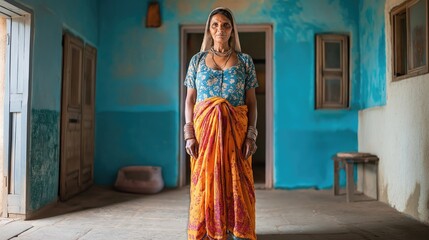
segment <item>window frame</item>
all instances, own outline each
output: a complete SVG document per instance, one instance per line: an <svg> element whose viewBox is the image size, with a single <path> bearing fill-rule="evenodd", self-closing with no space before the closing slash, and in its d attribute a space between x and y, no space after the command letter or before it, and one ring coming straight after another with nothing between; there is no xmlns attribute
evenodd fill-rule
<svg viewBox="0 0 429 240"><path fill-rule="evenodd" d="M350 84L349 69L349 60L350 56L349 47L349 35L343 34L333 34L331 33L327 34L324 33L320 34L316 34L316 75L315 108L316 110L331 109L348 109L349 107L350 92L349 88ZM326 63L325 60L325 55L324 44L327 42L340 42L340 57L341 55L340 64L340 68L338 69L325 68ZM341 85L340 88L340 97L338 102L329 102L325 100L326 77L331 77L340 78Z"/></svg>
<svg viewBox="0 0 429 240"><path fill-rule="evenodd" d="M429 0L407 0L399 5L393 8L390 13L391 27L391 36L392 46L391 48L392 52L391 56L392 76L392 81L398 81L410 78L421 75L427 74L429 69ZM424 1L426 5L425 11L426 15L426 34L425 49L426 57L424 65L413 69L411 69L411 61L410 26L410 9L416 4L420 2L420 1ZM397 17L405 12L406 25L406 54L405 73L401 74L397 67L405 65L401 60L401 56L397 55L402 53L398 48L402 47L396 43L400 40L400 36L396 33L400 32L396 22Z"/></svg>

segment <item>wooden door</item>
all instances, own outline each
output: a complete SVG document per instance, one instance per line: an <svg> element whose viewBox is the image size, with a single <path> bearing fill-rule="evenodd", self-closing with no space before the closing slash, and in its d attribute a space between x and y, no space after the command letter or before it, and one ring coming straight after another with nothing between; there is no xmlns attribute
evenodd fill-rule
<svg viewBox="0 0 429 240"><path fill-rule="evenodd" d="M61 137L60 188L60 199L65 200L80 192L81 178L81 163L82 155L81 151L82 129L82 88L83 66L83 57L84 43L79 39L65 33L63 41L63 71L62 94L61 127Z"/></svg>
<svg viewBox="0 0 429 240"><path fill-rule="evenodd" d="M82 87L82 148L81 171L80 178L81 190L84 190L93 184L93 174L94 152L94 124L95 88L96 54L96 49L88 45L86 45L84 49L84 56L83 61L84 67L84 71Z"/></svg>
<svg viewBox="0 0 429 240"><path fill-rule="evenodd" d="M26 15L22 16L15 16L7 20L7 27L8 37L6 73L5 98L6 103L5 108L4 122L5 128L5 147L4 147L6 159L4 179L7 197L6 202L8 207L4 209L6 217L12 214L25 215L27 204L27 164L28 118L29 67L29 58L30 54L28 49L30 45L31 25L31 16Z"/></svg>

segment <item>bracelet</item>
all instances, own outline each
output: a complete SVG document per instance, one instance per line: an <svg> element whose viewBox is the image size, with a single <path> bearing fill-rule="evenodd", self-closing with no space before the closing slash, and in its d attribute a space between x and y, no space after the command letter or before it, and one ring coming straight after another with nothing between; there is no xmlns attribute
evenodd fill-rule
<svg viewBox="0 0 429 240"><path fill-rule="evenodd" d="M195 139L195 135L193 134L189 134L185 133L184 136L184 140L186 141L190 139Z"/></svg>
<svg viewBox="0 0 429 240"><path fill-rule="evenodd" d="M189 122L184 125L184 139L185 141L191 139L195 139L195 134L194 127L192 122Z"/></svg>
<svg viewBox="0 0 429 240"><path fill-rule="evenodd" d="M253 140L255 143L258 135L258 132L256 128L252 126L249 126L248 128L246 137L249 139Z"/></svg>

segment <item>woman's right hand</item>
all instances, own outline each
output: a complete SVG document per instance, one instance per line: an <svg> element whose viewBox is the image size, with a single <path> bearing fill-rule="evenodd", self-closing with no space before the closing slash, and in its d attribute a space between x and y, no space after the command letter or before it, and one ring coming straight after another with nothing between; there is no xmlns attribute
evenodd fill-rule
<svg viewBox="0 0 429 240"><path fill-rule="evenodd" d="M198 156L198 143L195 138L191 139L186 140L186 151L188 154L196 159Z"/></svg>

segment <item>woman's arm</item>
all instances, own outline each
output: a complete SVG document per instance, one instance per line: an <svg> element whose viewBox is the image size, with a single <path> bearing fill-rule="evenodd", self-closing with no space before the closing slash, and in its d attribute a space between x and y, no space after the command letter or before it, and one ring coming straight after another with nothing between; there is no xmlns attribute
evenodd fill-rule
<svg viewBox="0 0 429 240"><path fill-rule="evenodd" d="M248 128L253 126L256 130L257 116L257 102L256 97L255 88L250 88L250 89L246 91L245 103L246 103L248 110ZM243 145L243 151L244 159L248 159L256 150L257 146L256 147L256 142L252 139L251 139L246 136L246 138Z"/></svg>
<svg viewBox="0 0 429 240"><path fill-rule="evenodd" d="M196 89L192 88L187 88L187 93L185 103L185 122L188 123L193 123L193 112L196 101L197 93ZM186 140L186 150L189 155L195 158L199 157L198 156L198 144L195 138L190 139Z"/></svg>
<svg viewBox="0 0 429 240"><path fill-rule="evenodd" d="M252 126L256 128L257 118L257 102L256 97L255 88L252 88L246 91L246 97L245 101L248 109L248 126Z"/></svg>
<svg viewBox="0 0 429 240"><path fill-rule="evenodd" d="M185 121L186 123L193 122L193 111L196 101L197 92L196 89L191 88L187 88L187 93L185 101Z"/></svg>

